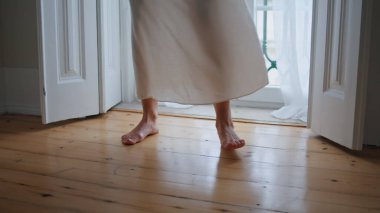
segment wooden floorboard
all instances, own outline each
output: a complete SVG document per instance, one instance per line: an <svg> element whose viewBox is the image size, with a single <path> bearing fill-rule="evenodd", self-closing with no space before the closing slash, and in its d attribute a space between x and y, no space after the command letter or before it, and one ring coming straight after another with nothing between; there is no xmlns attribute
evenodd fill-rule
<svg viewBox="0 0 380 213"><path fill-rule="evenodd" d="M141 117L140 113L120 112L113 111L106 114L85 119L72 120L48 125L42 125L39 117L25 116L0 116L0 212L55 212L241 212L380 212L380 150L365 150L359 153L350 151L316 135L306 128L246 123L235 123L236 130L247 142L246 146L234 152L221 151L214 125L214 121L210 120L162 116L159 120L160 133L135 146L123 146L120 142L120 136L135 127Z"/></svg>

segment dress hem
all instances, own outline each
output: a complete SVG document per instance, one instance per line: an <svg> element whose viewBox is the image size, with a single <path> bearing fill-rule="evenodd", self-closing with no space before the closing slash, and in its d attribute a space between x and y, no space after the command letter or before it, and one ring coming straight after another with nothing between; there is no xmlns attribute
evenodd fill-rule
<svg viewBox="0 0 380 213"><path fill-rule="evenodd" d="M268 85L269 82L267 80L267 82L260 86L248 92L243 92L242 94L234 96L221 99L215 99L215 101L202 101L196 102L198 101L191 102L187 102L175 99L169 99L161 98L158 96L148 96L141 98L142 97L138 97L140 100L152 98L158 101L159 102L169 102L181 104L186 105L206 105L224 102L224 101L228 101L234 99L240 98L251 94L263 88Z"/></svg>

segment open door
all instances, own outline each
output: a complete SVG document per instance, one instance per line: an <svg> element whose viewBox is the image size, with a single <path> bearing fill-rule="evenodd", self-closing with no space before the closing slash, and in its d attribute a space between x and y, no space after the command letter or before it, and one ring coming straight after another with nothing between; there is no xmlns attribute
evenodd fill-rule
<svg viewBox="0 0 380 213"><path fill-rule="evenodd" d="M309 125L313 131L333 141L350 149L357 150L361 150L363 139L362 135L364 114L363 87L364 78L360 77L367 70L362 68L365 64L360 60L365 57L366 46L365 39L366 32L363 26L363 19L362 9L364 0L314 0L314 17L311 62L311 84L309 117L310 119Z"/></svg>
<svg viewBox="0 0 380 213"><path fill-rule="evenodd" d="M98 0L98 17L99 45L100 91L100 112L103 113L107 112L110 108L117 104L121 101L121 82L120 49L121 44L120 39L120 13L119 0Z"/></svg>
<svg viewBox="0 0 380 213"><path fill-rule="evenodd" d="M96 0L39 0L37 4L39 29L39 54L40 62L39 66L41 83L41 97L42 115L43 123L48 123L73 118L82 117L99 113L98 62Z"/></svg>

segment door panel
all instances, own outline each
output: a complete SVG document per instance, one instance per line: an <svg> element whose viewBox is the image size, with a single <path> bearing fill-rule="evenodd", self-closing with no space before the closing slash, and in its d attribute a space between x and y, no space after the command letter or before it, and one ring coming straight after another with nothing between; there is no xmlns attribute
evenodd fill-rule
<svg viewBox="0 0 380 213"><path fill-rule="evenodd" d="M361 142L355 139L355 119L357 94L357 82L360 46L361 16L362 1L358 0L316 0L314 6L314 22L312 64L312 81L311 105L311 121L310 125L313 130L323 136L335 142L351 149L361 149Z"/></svg>
<svg viewBox="0 0 380 213"><path fill-rule="evenodd" d="M39 43L41 91L43 95L41 97L43 122L48 123L73 118L82 117L99 113L98 71L97 38L96 11L96 1L90 0L40 0L38 5L39 13Z"/></svg>

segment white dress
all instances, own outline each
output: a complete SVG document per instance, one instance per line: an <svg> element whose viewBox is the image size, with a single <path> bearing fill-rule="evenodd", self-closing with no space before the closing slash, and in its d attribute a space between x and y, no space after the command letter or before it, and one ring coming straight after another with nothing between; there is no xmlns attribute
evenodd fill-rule
<svg viewBox="0 0 380 213"><path fill-rule="evenodd" d="M140 99L154 98L160 101L174 102L186 104L204 104L215 103L236 98L250 94L267 85L268 81L264 60L256 30L245 4L244 0L130 0L132 9L133 31L133 52L137 90L137 94Z"/></svg>

